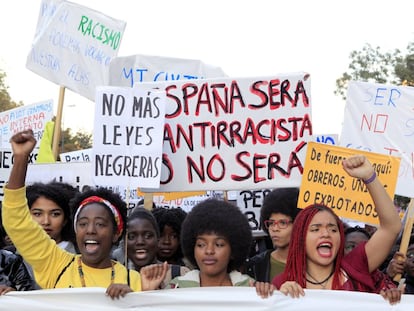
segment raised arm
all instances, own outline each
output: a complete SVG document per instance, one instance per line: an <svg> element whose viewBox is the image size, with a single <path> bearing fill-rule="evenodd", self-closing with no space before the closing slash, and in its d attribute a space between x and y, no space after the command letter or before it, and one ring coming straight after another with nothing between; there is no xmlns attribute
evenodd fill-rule
<svg viewBox="0 0 414 311"><path fill-rule="evenodd" d="M369 270L372 272L380 266L386 258L391 250L394 243L402 227L401 221L394 205L393 201L388 194L376 175L373 166L365 156L361 155L357 155L348 158L343 161L343 169L351 176L360 179L364 181L374 203L376 212L380 223L378 228L367 243L365 248L368 260Z"/></svg>
<svg viewBox="0 0 414 311"><path fill-rule="evenodd" d="M12 136L10 140L12 146L14 161L9 178L9 180L6 186L9 189L17 189L22 188L25 184L25 182L28 164L28 158L30 154L33 150L36 144L36 141L33 135L33 130L27 130L18 133Z"/></svg>

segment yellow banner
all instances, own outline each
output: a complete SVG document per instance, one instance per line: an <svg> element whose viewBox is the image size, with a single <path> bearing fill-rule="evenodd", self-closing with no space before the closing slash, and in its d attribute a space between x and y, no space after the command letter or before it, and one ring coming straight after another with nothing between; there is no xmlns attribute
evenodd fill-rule
<svg viewBox="0 0 414 311"><path fill-rule="evenodd" d="M349 176L342 167L342 160L352 155L361 154L365 155L373 165L378 177L389 195L393 199L399 170L400 162L400 158L386 155L319 143L309 141L307 150L298 203L298 208L303 208L314 203L319 204L323 204L333 209L336 214L340 217L376 225L380 223L377 216L373 202L363 181Z"/></svg>

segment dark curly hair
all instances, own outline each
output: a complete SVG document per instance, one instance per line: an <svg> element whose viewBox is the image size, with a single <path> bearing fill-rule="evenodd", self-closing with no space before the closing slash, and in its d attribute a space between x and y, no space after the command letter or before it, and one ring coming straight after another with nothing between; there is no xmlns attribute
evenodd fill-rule
<svg viewBox="0 0 414 311"><path fill-rule="evenodd" d="M213 198L209 198L197 204L188 214L182 225L181 238L181 244L184 255L194 267L198 267L194 253L194 249L197 237L203 234L214 233L226 237L231 247L231 258L227 268L228 272L239 269L249 255L250 248L252 244L252 233L247 219L240 209L235 205L226 201Z"/></svg>
<svg viewBox="0 0 414 311"><path fill-rule="evenodd" d="M93 196L97 196L102 198L108 201L117 208L122 218L123 222L122 234L120 236L117 242L121 240L125 234L127 221L127 206L125 201L121 197L118 193L116 193L109 189L101 187L94 188L92 187L85 191L80 193L71 200L70 205L75 215L78 208L81 202L87 198ZM115 233L117 230L117 226L116 222L115 217L112 217L112 221ZM105 207L108 210L109 214L113 216L113 214L109 207L102 203L98 203ZM76 219L73 220L76 221Z"/></svg>
<svg viewBox="0 0 414 311"><path fill-rule="evenodd" d="M181 234L182 224L188 214L183 210L179 208L168 208L158 207L154 209L153 208L152 212L157 221L159 229L162 234L165 226L170 226L174 230L180 240ZM178 247L177 252L174 254L173 258L177 260L182 258L183 256L181 247Z"/></svg>
<svg viewBox="0 0 414 311"><path fill-rule="evenodd" d="M260 221L262 230L268 234L268 230L264 225L264 221L270 218L271 214L276 213L280 213L290 217L294 221L297 215L302 210L297 207L297 203L299 194L299 188L278 188L273 190L266 195L263 201L261 209Z"/></svg>
<svg viewBox="0 0 414 311"><path fill-rule="evenodd" d="M73 225L73 214L69 204L70 200L74 198L79 192L76 188L67 183L54 181L47 183L37 182L27 186L26 189L26 194L29 210L31 208L35 201L41 197L45 198L52 201L60 207L63 211L66 222L61 232L62 240L71 241L76 247L76 242L74 230Z"/></svg>

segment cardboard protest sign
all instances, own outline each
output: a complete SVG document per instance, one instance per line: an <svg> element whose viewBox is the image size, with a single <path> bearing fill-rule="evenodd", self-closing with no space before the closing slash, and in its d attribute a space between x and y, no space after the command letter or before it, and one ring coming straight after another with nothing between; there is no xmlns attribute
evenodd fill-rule
<svg viewBox="0 0 414 311"><path fill-rule="evenodd" d="M12 135L23 130L32 129L37 142L36 147L38 147L43 134L46 123L53 118L53 100L46 100L41 102L23 106L8 110L0 113L0 148L11 148L9 141Z"/></svg>
<svg viewBox="0 0 414 311"><path fill-rule="evenodd" d="M128 87L98 87L96 94L95 123L93 137L92 160L94 164L93 169L93 175L94 183L102 185L110 185L119 184L129 186L131 189L144 186L157 188L160 182L162 158L162 147L165 112L165 93L160 91L143 91Z"/></svg>
<svg viewBox="0 0 414 311"><path fill-rule="evenodd" d="M396 157L347 148L313 142L309 142L308 146L304 170L298 201L298 208L304 208L312 204L322 204L332 208L337 215L344 218L375 225L379 223L378 217L375 211L375 207L370 196L365 184L360 180L349 176L342 167L342 160L350 156L357 154L364 154L373 165L378 177L392 199L393 198L400 164L400 159Z"/></svg>
<svg viewBox="0 0 414 311"><path fill-rule="evenodd" d="M396 193L403 196L414 197L414 176L413 172L414 168L414 145L412 141L414 134L414 88L410 87L361 82L353 81L349 83L342 130L340 137L340 145L346 147L401 157L401 162L396 189Z"/></svg>
<svg viewBox="0 0 414 311"><path fill-rule="evenodd" d="M136 83L147 82L185 80L189 80L205 78L225 77L226 75L221 68L206 64L199 60L157 56L143 55L130 55L132 56L116 57L111 61L109 69L109 84L113 86L128 86L133 87Z"/></svg>
<svg viewBox="0 0 414 311"><path fill-rule="evenodd" d="M115 19L96 11L74 3L60 0L42 0L36 32L31 49L27 58L26 67L37 74L57 84L68 88L93 101L95 97L95 87L108 84L109 63L118 53L126 23Z"/></svg>
<svg viewBox="0 0 414 311"><path fill-rule="evenodd" d="M143 83L134 87L152 87L165 90L167 98L163 153L163 162L160 188L155 190L166 192L173 191L230 190L273 188L280 186L299 186L301 178L307 143L312 137L310 78L307 73L294 73L256 78L228 78L182 81L176 81L165 83Z"/></svg>

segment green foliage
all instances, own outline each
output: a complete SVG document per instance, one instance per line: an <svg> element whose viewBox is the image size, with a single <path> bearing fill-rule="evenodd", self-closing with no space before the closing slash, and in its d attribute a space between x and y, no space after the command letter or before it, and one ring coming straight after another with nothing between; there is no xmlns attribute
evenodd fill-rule
<svg viewBox="0 0 414 311"><path fill-rule="evenodd" d="M59 144L59 149L61 154L62 153L79 150L91 148L92 146L92 134L87 132L79 131L72 135L71 131L73 131L69 128L67 128L61 132L61 140Z"/></svg>
<svg viewBox="0 0 414 311"><path fill-rule="evenodd" d="M12 102L10 95L8 91L8 87L6 83L6 80L7 76L5 72L0 69L0 112L6 111L23 105L23 103L21 102L17 103L13 101Z"/></svg>
<svg viewBox="0 0 414 311"><path fill-rule="evenodd" d="M389 52L383 52L380 47L373 48L370 44L365 44L361 51L351 51L350 56L351 62L348 67L349 71L342 74L342 76L336 80L336 88L334 93L345 99L349 80L362 81L374 83L401 85L414 85L414 41L407 46L407 55L404 55L399 49Z"/></svg>

